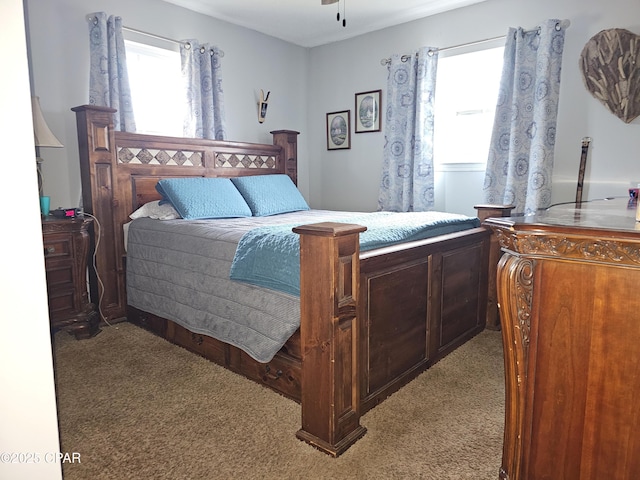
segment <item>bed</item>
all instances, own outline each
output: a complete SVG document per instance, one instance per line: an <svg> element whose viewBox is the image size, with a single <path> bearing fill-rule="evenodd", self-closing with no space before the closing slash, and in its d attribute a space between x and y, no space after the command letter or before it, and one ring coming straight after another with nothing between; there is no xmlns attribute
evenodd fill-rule
<svg viewBox="0 0 640 480"><path fill-rule="evenodd" d="M125 319L301 403L301 427L296 436L331 456L338 456L365 434L366 428L359 423L361 416L443 357L486 327L498 328L495 277L499 248L489 229L481 226L361 252L360 237L368 228L356 222L323 220L297 225L292 229L299 237L299 295L289 302L289 309L298 307L299 326L269 361L259 361L240 347L187 327L190 319L172 319L128 304L126 285L127 259L123 229L133 211L161 198L156 186L160 180L171 178L239 178L257 175L285 175L297 183L297 132L286 130L273 131L273 144L263 144L154 136L113 131L113 109L85 105L71 109L76 113L84 210L98 218L100 227L94 240L96 266L89 274L92 301L99 299L101 318L111 323ZM500 206L478 206L478 217L507 216L511 208Z"/></svg>

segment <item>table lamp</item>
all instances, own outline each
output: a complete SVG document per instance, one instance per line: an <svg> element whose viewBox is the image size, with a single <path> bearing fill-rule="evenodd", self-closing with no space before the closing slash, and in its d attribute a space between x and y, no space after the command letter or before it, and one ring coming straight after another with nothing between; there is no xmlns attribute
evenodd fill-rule
<svg viewBox="0 0 640 480"><path fill-rule="evenodd" d="M39 147L64 147L51 131L46 122L42 113L39 101L39 97L35 96L32 99L32 109L34 136L36 151L36 156L39 193L41 197L43 193L43 180L41 168L41 164L43 160L40 156Z"/></svg>

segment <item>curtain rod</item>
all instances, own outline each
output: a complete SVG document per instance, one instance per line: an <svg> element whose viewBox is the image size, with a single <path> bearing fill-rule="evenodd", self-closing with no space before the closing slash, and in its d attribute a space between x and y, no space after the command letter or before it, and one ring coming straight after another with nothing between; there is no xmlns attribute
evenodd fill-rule
<svg viewBox="0 0 640 480"><path fill-rule="evenodd" d="M179 45L181 44L185 44L189 45L189 42L185 41L180 41L150 33L129 27L123 26L123 30L148 37L157 39L171 43ZM224 57L225 54L224 51L216 47L217 48L210 50L215 54L221 56L219 57Z"/></svg>
<svg viewBox="0 0 640 480"><path fill-rule="evenodd" d="M166 42L175 44L180 45L182 42L176 40L150 33L135 29L130 27L124 26L123 25L123 30L152 38L158 39Z"/></svg>
<svg viewBox="0 0 640 480"><path fill-rule="evenodd" d="M500 36L494 37L465 43L447 47L440 48L436 48L429 50L429 54L432 54L434 52L442 52L459 48L476 45L493 41L504 39L506 38L506 35L502 35ZM570 20L564 20L556 23L555 29L559 31L563 28L567 28L570 24ZM380 62L383 66L391 64L391 58L383 58ZM401 57L401 61L406 62L412 55L404 55ZM523 33L527 33L535 31L540 31L540 27L531 30L527 30Z"/></svg>
<svg viewBox="0 0 640 480"><path fill-rule="evenodd" d="M455 49L476 45L506 38L506 35L499 36L465 43L441 48L434 48L429 50L429 54L436 52L442 52ZM381 65L387 65L391 63L391 58L385 58L380 61ZM404 62L409 59L412 55L403 55L400 59Z"/></svg>
<svg viewBox="0 0 640 480"><path fill-rule="evenodd" d="M165 37L154 34L140 30L125 26L122 26L123 30L163 41L175 44L180 45L187 42L180 41ZM218 55L223 58L225 54L223 50L217 48L212 50L213 53ZM92 15L87 15L86 20L95 24L98 20Z"/></svg>

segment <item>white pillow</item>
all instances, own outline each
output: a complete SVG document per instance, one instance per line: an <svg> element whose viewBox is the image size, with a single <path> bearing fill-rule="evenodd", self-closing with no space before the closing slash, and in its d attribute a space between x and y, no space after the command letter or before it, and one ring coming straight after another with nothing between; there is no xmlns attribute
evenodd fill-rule
<svg viewBox="0 0 640 480"><path fill-rule="evenodd" d="M166 220L177 219L181 218L179 214L171 204L169 203L160 204L160 201L153 201L143 205L131 214L129 216L132 220L145 217L155 219Z"/></svg>

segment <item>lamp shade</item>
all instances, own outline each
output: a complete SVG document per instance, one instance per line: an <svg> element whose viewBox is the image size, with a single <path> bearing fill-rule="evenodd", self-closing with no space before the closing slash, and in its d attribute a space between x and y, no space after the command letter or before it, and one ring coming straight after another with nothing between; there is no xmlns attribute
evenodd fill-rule
<svg viewBox="0 0 640 480"><path fill-rule="evenodd" d="M39 97L35 96L32 99L32 110L35 146L40 147L64 147L51 131L48 126L45 120L40 107Z"/></svg>

